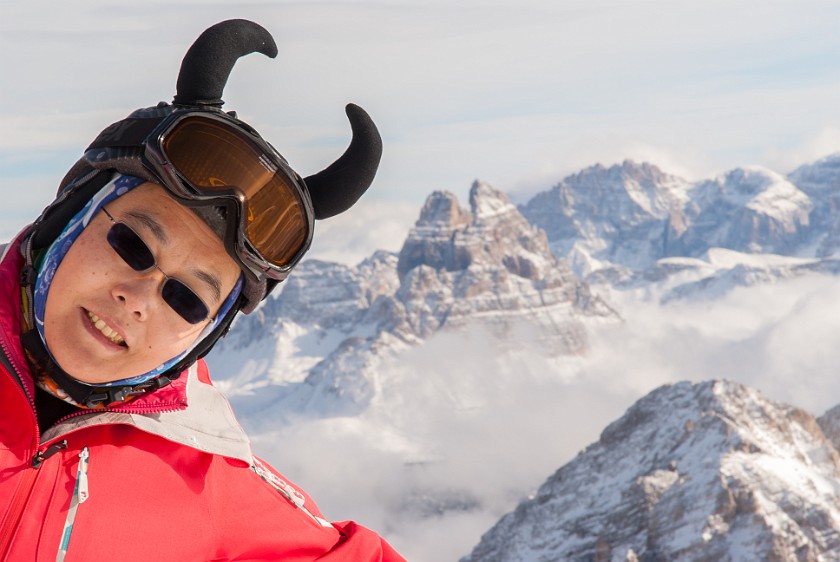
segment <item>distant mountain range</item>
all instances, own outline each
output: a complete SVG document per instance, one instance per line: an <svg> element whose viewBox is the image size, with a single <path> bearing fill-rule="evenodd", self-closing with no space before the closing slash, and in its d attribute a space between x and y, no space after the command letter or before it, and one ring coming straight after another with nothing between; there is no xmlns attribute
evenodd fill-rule
<svg viewBox="0 0 840 562"><path fill-rule="evenodd" d="M786 177L760 167L737 168L713 179L691 182L664 172L652 164L627 162L607 168L597 165L570 176L549 190L538 194L519 208L524 216L547 233L553 252L569 260L581 278L592 284L606 285L623 290L654 285L667 290L659 291L663 299L705 296L714 298L734 287L815 272L835 274L840 268L835 257L840 247L840 154L801 167Z"/></svg>
<svg viewBox="0 0 840 562"><path fill-rule="evenodd" d="M759 167L738 168L716 178L692 183L664 172L650 164L639 164L629 161L608 168L594 166L568 177L551 189L537 195L519 209L527 219L546 231L554 250L581 265L580 273L587 273L603 262L638 269L650 267L657 260L670 257L700 257L712 248L723 248L750 254L775 254L808 258L820 258L834 254L838 248L834 230L840 215L835 189L840 181L840 156L834 156L800 168L787 177Z"/></svg>
<svg viewBox="0 0 840 562"><path fill-rule="evenodd" d="M219 372L231 373L225 382L236 402L247 403L248 412L270 403L274 410L315 416L352 415L363 412L375 394L373 380L380 361L419 344L438 333L478 322L496 334L500 346L517 346L505 335L522 321L537 328L547 354L579 354L587 349L587 322L620 321L620 314L609 302L609 291L640 291L665 301L684 298L715 299L733 288L813 273L840 273L840 261L835 256L840 246L840 159L839 154L797 169L788 178L762 168L738 168L711 180L690 182L666 173L651 164L626 162L607 168L597 165L570 176L516 208L503 193L477 180L470 190L469 209L463 209L452 193L434 192L429 196L399 253L377 252L355 267L313 260L305 261L257 313L240 319L237 328L210 361L223 364Z"/></svg>

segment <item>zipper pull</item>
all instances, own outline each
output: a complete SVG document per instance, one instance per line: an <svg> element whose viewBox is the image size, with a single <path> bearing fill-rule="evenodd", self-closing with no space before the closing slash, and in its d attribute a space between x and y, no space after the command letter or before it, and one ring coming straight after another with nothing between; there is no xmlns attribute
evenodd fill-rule
<svg viewBox="0 0 840 562"><path fill-rule="evenodd" d="M59 451L67 448L68 445L67 440L62 440L51 445L42 451L38 451L32 460L31 466L37 469L42 465L44 461Z"/></svg>
<svg viewBox="0 0 840 562"><path fill-rule="evenodd" d="M89 498L88 481L87 473L90 453L88 448L84 447L79 454L78 483L77 481L78 491L78 498L79 504L83 503Z"/></svg>
<svg viewBox="0 0 840 562"><path fill-rule="evenodd" d="M58 553L56 558L57 562L64 562L66 556L78 509L80 504L85 502L89 496L87 472L89 459L89 451L88 447L84 447L79 454L79 464L77 472L77 478L73 494L61 536Z"/></svg>

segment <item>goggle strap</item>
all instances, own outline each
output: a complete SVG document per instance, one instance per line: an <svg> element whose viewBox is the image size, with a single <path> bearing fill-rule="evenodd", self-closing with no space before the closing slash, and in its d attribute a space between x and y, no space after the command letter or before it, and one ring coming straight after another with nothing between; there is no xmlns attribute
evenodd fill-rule
<svg viewBox="0 0 840 562"><path fill-rule="evenodd" d="M88 146L87 150L105 148L114 148L141 147L150 134L156 129L163 119L163 117L157 118L127 118L112 124L102 131L92 143Z"/></svg>

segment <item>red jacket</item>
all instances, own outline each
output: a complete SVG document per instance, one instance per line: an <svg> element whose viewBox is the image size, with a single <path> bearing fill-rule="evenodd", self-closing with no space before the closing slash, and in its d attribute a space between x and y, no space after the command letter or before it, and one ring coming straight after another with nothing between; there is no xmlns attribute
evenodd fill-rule
<svg viewBox="0 0 840 562"><path fill-rule="evenodd" d="M251 454L249 443L223 396L211 385L203 361L194 366L171 385L107 412L78 411L40 436L33 407L33 382L20 342L20 291L18 278L22 263L16 243L0 257L0 560L12 562L57 561L202 561L245 560L402 561L402 557L374 532L350 522L327 523L309 497ZM32 463L39 453L43 461Z"/></svg>

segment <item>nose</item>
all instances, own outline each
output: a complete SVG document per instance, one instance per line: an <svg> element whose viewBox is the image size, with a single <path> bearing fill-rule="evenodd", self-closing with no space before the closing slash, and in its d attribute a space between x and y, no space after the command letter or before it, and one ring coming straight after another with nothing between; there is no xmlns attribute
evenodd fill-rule
<svg viewBox="0 0 840 562"><path fill-rule="evenodd" d="M164 303L161 296L161 285L165 280L165 276L158 270L153 268L150 271L135 275L131 278L115 285L112 289L112 294L115 299L128 310L135 319L142 321L147 320L151 311Z"/></svg>

